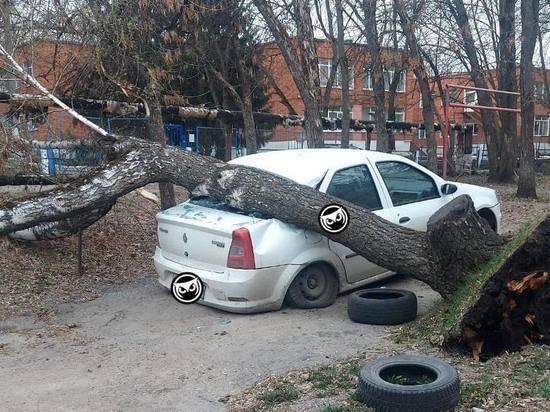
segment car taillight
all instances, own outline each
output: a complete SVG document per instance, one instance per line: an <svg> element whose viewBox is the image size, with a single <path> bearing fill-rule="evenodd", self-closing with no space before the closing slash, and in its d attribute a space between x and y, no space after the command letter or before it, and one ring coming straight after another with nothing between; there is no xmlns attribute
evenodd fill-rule
<svg viewBox="0 0 550 412"><path fill-rule="evenodd" d="M227 267L238 269L255 269L255 261L252 243L248 229L244 228L240 228L232 231L232 240L227 261Z"/></svg>

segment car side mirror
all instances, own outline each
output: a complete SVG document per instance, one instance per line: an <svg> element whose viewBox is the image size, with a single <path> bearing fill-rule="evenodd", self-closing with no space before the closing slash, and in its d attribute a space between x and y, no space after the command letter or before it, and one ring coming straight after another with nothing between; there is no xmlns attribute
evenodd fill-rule
<svg viewBox="0 0 550 412"><path fill-rule="evenodd" d="M455 185L450 183L446 183L441 186L441 190L442 194L447 195L449 195L455 193L458 189L459 188Z"/></svg>

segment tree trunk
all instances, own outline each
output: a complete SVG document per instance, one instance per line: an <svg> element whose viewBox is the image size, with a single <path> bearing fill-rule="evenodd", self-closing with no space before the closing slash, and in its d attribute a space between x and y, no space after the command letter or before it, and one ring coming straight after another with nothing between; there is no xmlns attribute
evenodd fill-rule
<svg viewBox="0 0 550 412"><path fill-rule="evenodd" d="M534 106L535 102L533 72L533 57L537 36L539 0L522 0L521 5L522 26L520 87L521 91L521 128L520 161L518 185L517 193L518 197L537 198L534 165L534 145L533 138L534 116Z"/></svg>
<svg viewBox="0 0 550 412"><path fill-rule="evenodd" d="M437 163L437 143L435 137L435 131L434 124L435 116L434 112L435 108L434 100L430 86L430 81L424 65L424 61L415 35L413 26L403 5L400 0L395 0L394 5L399 16L413 64L413 70L416 76L421 93L423 119L426 132L427 148L428 161L427 168L436 173L438 172Z"/></svg>
<svg viewBox="0 0 550 412"><path fill-rule="evenodd" d="M253 112L251 96L246 94L242 99L243 103L242 111L243 115L243 129L245 138L246 146L246 151L247 155L257 153L257 135Z"/></svg>
<svg viewBox="0 0 550 412"><path fill-rule="evenodd" d="M379 43L376 14L377 0L363 0L364 17L365 19L363 30L366 40L370 61L371 78L372 78L375 109L375 123L377 140L376 143L376 151L388 152L389 148L388 135L386 127L386 121L387 117L386 112L384 74L384 68L381 59L381 48Z"/></svg>
<svg viewBox="0 0 550 412"><path fill-rule="evenodd" d="M497 64L498 89L514 92L517 91L516 72L515 22L515 12L516 0L500 0L499 15L499 58ZM500 182L513 182L515 174L517 146L517 117L515 113L507 112L500 112L501 126L501 135L499 139L499 160L497 166L497 180ZM517 99L515 95L503 94L500 93L495 96L500 107L506 107L515 108Z"/></svg>
<svg viewBox="0 0 550 412"><path fill-rule="evenodd" d="M388 120L394 122L395 122L395 116L396 110L395 103L396 93L402 70L395 70L389 89L387 99L388 97ZM395 151L395 132L393 127L388 129L388 140L389 152Z"/></svg>
<svg viewBox="0 0 550 412"><path fill-rule="evenodd" d="M4 47L9 53L13 53L14 49L13 29L12 20L12 15L14 4L12 0L0 0L0 21L3 27L3 35L1 39L1 43ZM11 80L6 82L6 88L8 93L13 93L16 89L16 80Z"/></svg>
<svg viewBox="0 0 550 412"><path fill-rule="evenodd" d="M315 47L315 38L309 2L304 0L295 0L290 7L297 31L295 39L291 38L285 27L274 11L271 4L266 0L253 0L254 3L260 12L281 53L296 85L304 104L304 131L309 148L323 147L323 142L321 112L321 100L317 53Z"/></svg>
<svg viewBox="0 0 550 412"><path fill-rule="evenodd" d="M338 59L341 73L342 85L342 118L341 141L341 148L349 148L351 111L350 106L350 81L349 64L346 53L344 39L344 32L343 11L342 0L336 0L335 4L337 20L337 43Z"/></svg>
<svg viewBox="0 0 550 412"><path fill-rule="evenodd" d="M463 274L491 257L502 246L502 241L477 214L469 197L461 195L444 207L429 220L427 233L418 232L389 222L362 208L320 192L310 187L297 184L285 178L257 169L230 165L213 158L183 151L176 148L130 138L114 147L112 153L125 153L119 161L110 164L103 170L92 176L79 187L68 186L61 190L0 209L0 236L49 223L84 218L90 210L105 210L124 194L152 182L171 182L185 187L196 196L209 196L238 209L250 212L256 211L304 229L320 233L350 248L374 263L400 273L407 273L427 283L446 298L453 294ZM350 223L346 230L337 234L327 234L320 228L318 216L323 207L334 202L342 203L350 214Z"/></svg>
<svg viewBox="0 0 550 412"><path fill-rule="evenodd" d="M161 109L160 98L157 92L154 93L155 97L149 102L150 116L148 124L149 135L149 139L157 142L162 145L166 145L166 137L164 129L164 123ZM168 182L161 181L158 183L161 202L161 210L167 209L176 205L174 186Z"/></svg>
<svg viewBox="0 0 550 412"><path fill-rule="evenodd" d="M468 16L464 4L463 0L447 0L451 12L458 26L462 40L465 53L470 64L470 75L475 86L481 88L490 88L487 83L486 74L482 68L478 56L478 50L474 41ZM499 181L499 166L503 160L499 143L501 135L501 131L494 112L486 110L481 110L481 117L484 134L488 146L489 176L490 180ZM478 104L490 107L494 106L493 102L489 93L482 91L477 91Z"/></svg>

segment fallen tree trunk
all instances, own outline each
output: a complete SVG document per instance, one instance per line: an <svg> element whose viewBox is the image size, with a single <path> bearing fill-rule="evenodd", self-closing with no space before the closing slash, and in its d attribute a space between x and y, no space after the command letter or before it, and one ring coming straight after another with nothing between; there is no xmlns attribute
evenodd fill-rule
<svg viewBox="0 0 550 412"><path fill-rule="evenodd" d="M58 232L66 235L79 226L85 227L98 220L85 217L93 210L96 214L105 213L117 198L151 182L169 182L185 187L196 196L208 196L245 211L261 213L308 230L318 232L348 247L372 262L396 272L409 274L425 282L445 297L451 296L464 273L490 258L504 243L477 214L469 197L459 197L440 210L429 222L427 233L418 232L389 222L362 208L282 177L257 169L227 164L211 157L203 156L150 142L130 138L113 146L112 153L117 154L120 158L81 183L66 185L46 195L0 209L0 235L5 235L52 222L71 221L71 230ZM347 230L337 234L327 234L319 226L318 215L322 208L331 203L344 204L351 216ZM38 239L46 237L45 231L40 229ZM31 240L33 232L26 231L26 238ZM455 252L449 254L449 247Z"/></svg>

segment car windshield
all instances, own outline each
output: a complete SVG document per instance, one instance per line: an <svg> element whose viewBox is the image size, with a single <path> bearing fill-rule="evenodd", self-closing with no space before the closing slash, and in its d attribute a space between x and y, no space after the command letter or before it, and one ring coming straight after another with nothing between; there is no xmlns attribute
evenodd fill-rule
<svg viewBox="0 0 550 412"><path fill-rule="evenodd" d="M207 196L201 196L190 199L190 203L200 206L223 211L249 216L254 218L263 219L268 219L271 217L266 215L259 212L245 212L241 210L226 204L225 202L217 200Z"/></svg>

